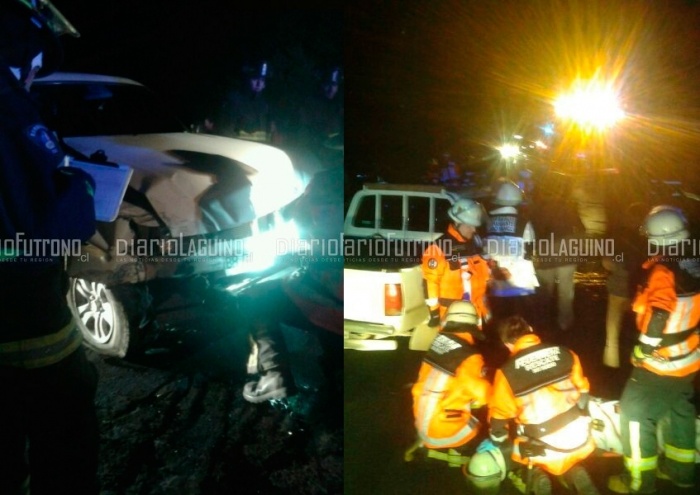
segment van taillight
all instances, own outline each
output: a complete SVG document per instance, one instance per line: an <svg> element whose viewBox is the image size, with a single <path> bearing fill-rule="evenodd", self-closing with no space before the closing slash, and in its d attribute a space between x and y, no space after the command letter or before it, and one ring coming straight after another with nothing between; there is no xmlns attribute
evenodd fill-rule
<svg viewBox="0 0 700 495"><path fill-rule="evenodd" d="M400 284L385 284L384 289L385 312L385 316L400 316L402 313L403 302L402 304L402 290Z"/></svg>

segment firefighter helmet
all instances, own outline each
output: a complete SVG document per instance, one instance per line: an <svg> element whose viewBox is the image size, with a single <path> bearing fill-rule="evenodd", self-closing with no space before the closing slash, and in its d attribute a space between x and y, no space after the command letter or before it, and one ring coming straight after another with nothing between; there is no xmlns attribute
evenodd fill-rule
<svg viewBox="0 0 700 495"><path fill-rule="evenodd" d="M248 63L243 66L242 70L243 74L249 78L256 78L263 79L267 78L270 74L270 69L269 64L266 60L262 60L251 63Z"/></svg>
<svg viewBox="0 0 700 495"><path fill-rule="evenodd" d="M464 198L456 201L452 206L448 212L449 217L457 224L464 224L476 227L480 226L482 224L483 210L481 204L473 200Z"/></svg>
<svg viewBox="0 0 700 495"><path fill-rule="evenodd" d="M665 205L661 205L653 208L647 215L641 228L642 233L648 238L649 243L661 246L667 246L676 244L682 240L689 238L688 222L683 212L679 209L672 206Z"/></svg>
<svg viewBox="0 0 700 495"><path fill-rule="evenodd" d="M343 79L343 75L342 70L339 66L333 66L325 75L324 80L324 84L329 85L340 85Z"/></svg>
<svg viewBox="0 0 700 495"><path fill-rule="evenodd" d="M479 319L475 306L471 302L465 301L454 301L449 307L445 317L445 324L452 322L454 323L472 325L478 325Z"/></svg>
<svg viewBox="0 0 700 495"><path fill-rule="evenodd" d="M501 482L506 478L507 470L504 455L499 448L496 448L479 453L475 453L470 459L465 474L468 484L475 488L478 493L498 493Z"/></svg>
<svg viewBox="0 0 700 495"><path fill-rule="evenodd" d="M515 182L504 180L499 184L494 197L493 202L495 205L504 206L519 206L523 201L523 192Z"/></svg>
<svg viewBox="0 0 700 495"><path fill-rule="evenodd" d="M57 70L63 58L63 51L58 37L63 34L68 34L78 38L79 33L49 0L15 0L3 2L0 8L0 57L11 69L17 78L23 83L28 79L31 72L36 71L36 76L46 76Z"/></svg>

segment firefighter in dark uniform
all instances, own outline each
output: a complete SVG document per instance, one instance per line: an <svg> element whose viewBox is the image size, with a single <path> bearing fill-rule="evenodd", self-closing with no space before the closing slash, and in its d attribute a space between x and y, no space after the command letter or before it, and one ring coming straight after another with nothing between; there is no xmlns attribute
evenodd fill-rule
<svg viewBox="0 0 700 495"><path fill-rule="evenodd" d="M0 297L2 301L0 339L0 494L26 493L29 489L32 495L65 494L97 494L97 459L99 438L94 403L97 378L94 366L84 355L81 335L67 305L67 280L58 244L78 246L95 232L95 224L92 179L80 170L64 166L64 154L54 135L43 125L28 90L34 76L47 74L56 69L62 53L57 34L78 34L49 1L5 0L0 7L0 238L2 245L0 268Z"/></svg>
<svg viewBox="0 0 700 495"><path fill-rule="evenodd" d="M297 140L299 145L306 147L315 152L322 150L325 142L330 138L343 133L344 115L344 106L341 82L343 78L341 68L333 67L322 81L320 91L314 93L311 97L306 99L301 109L298 127L296 131L298 136Z"/></svg>
<svg viewBox="0 0 700 495"><path fill-rule="evenodd" d="M221 108L217 130L227 136L261 142L270 143L274 140L275 126L271 116L270 106L265 91L269 74L269 64L264 61L254 65L246 65L242 68L245 79L245 85L242 89L232 91L227 95Z"/></svg>
<svg viewBox="0 0 700 495"><path fill-rule="evenodd" d="M648 240L649 254L657 254L644 263L646 281L640 288L633 303L639 337L632 356L633 371L620 399L621 431L625 471L608 479L608 488L617 493L652 493L656 491L656 478L669 480L678 487L689 488L695 485L695 471L696 413L694 403L694 380L700 367L700 336L697 331L700 320L700 264L692 252L687 221L682 211L670 206L657 206L648 213L642 227ZM664 459L658 459L657 425L660 419L668 415L670 421L664 433Z"/></svg>
<svg viewBox="0 0 700 495"><path fill-rule="evenodd" d="M252 346L247 368L250 378L243 388L243 398L252 403L269 402L285 405L308 419L316 418L337 426L342 425L343 411L342 378L343 290L343 260L340 239L343 221L343 168L333 167L315 174L296 207L296 218L303 237L311 241L311 251L300 260L303 266L280 281L260 285L241 301L240 306L249 324Z"/></svg>

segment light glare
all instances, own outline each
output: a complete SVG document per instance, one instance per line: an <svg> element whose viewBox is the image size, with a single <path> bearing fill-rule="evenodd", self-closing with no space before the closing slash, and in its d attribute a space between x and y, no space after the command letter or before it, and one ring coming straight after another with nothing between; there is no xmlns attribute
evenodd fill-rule
<svg viewBox="0 0 700 495"><path fill-rule="evenodd" d="M593 81L585 84L581 84L571 94L563 95L553 104L558 117L570 120L584 128L603 130L611 127L617 122L624 117L624 112L620 107L616 93L613 88L604 85L598 82Z"/></svg>

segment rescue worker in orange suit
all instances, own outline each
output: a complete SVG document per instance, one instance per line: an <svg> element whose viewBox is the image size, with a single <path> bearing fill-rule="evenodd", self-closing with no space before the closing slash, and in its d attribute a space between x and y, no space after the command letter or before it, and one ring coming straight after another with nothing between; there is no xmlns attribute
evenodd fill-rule
<svg viewBox="0 0 700 495"><path fill-rule="evenodd" d="M578 494L591 495L599 493L580 462L588 457L596 448L589 426L589 418L586 414L590 383L583 373L579 357L567 347L543 343L526 321L521 316L512 316L500 321L497 330L499 338L512 355L495 374L489 409L490 440L479 446L479 451L489 448L491 443L506 448L509 438L513 439L511 457L514 462L528 467L527 482L537 495L551 493L551 481L547 473L560 477L564 485L575 489Z"/></svg>
<svg viewBox="0 0 700 495"><path fill-rule="evenodd" d="M479 318L474 304L464 301L456 301L451 304L447 312L443 328L433 341L422 362L417 379L412 388L414 420L420 444L429 449L428 455L456 464L463 464L468 459L462 455L471 455L479 441L483 438L484 428L473 412L487 404L491 388L490 382L485 378L484 360L475 344L485 338L478 324Z"/></svg>
<svg viewBox="0 0 700 495"><path fill-rule="evenodd" d="M6 0L0 3L0 238L2 249L0 256L0 387L0 494L30 493L34 495L63 494L90 495L99 493L97 478L99 434L94 402L97 380L95 368L83 352L81 334L67 304L67 279L61 245L78 246L95 233L94 181L78 168L63 166L65 156L57 139L43 123L28 90L35 76L48 75L56 69L61 57L60 34L77 32L49 1Z"/></svg>
<svg viewBox="0 0 700 495"><path fill-rule="evenodd" d="M624 389L620 402L621 433L625 470L622 474L613 476L608 481L608 488L617 493L655 493L657 478L668 480L678 487L689 488L695 485L695 432L694 380L700 367L700 338L697 327L700 320L700 264L697 258L684 256L684 246L690 248L688 224L682 210L669 206L656 206L647 214L642 227L648 241L648 251L653 256L642 265L645 270L645 282L639 289L633 303L639 338L632 355L633 371ZM657 456L657 424L664 415L669 415L668 428L663 432L665 457L661 463Z"/></svg>
<svg viewBox="0 0 700 495"><path fill-rule="evenodd" d="M454 203L448 211L451 222L445 234L427 247L422 256L422 269L427 291L427 303L430 309L430 317L429 326L434 327L438 326L445 315L450 304L455 301L464 300L473 303L477 310L481 325L489 320L490 313L486 299L487 287L491 274L487 261L482 256L482 241L476 229L483 224L485 215L482 205L470 199L460 199Z"/></svg>

